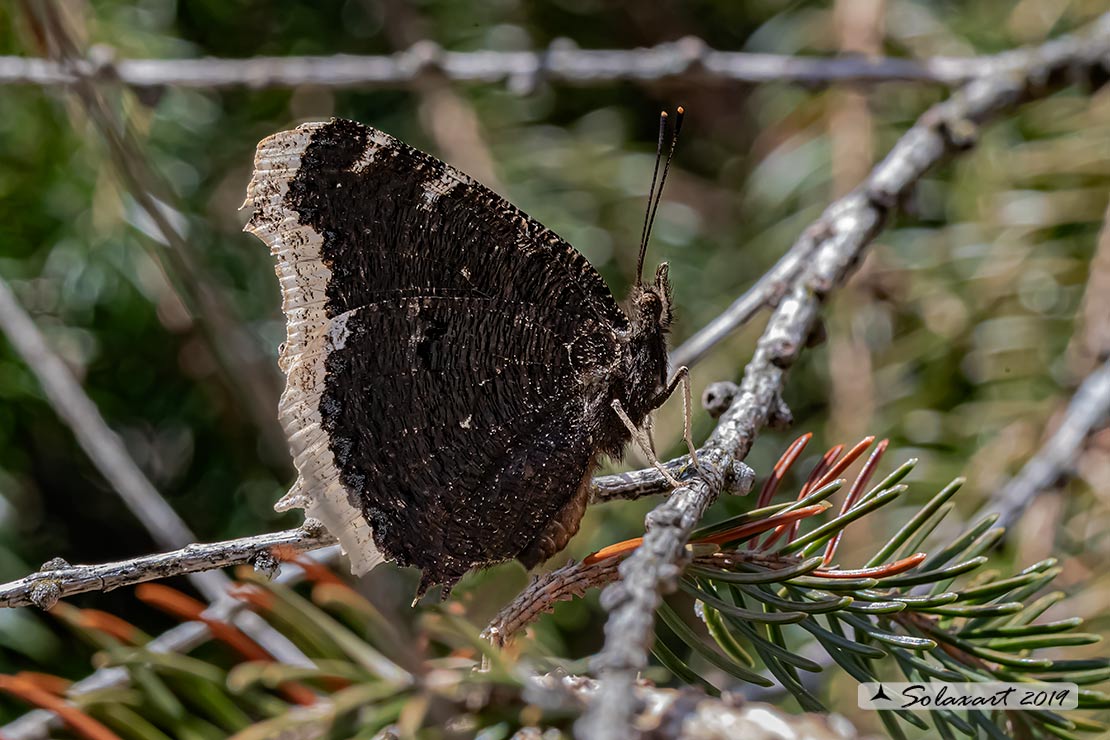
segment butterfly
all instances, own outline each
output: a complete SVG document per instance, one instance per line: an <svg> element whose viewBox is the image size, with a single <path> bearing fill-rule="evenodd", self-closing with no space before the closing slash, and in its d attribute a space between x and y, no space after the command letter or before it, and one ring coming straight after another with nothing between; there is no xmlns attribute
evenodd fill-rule
<svg viewBox="0 0 1110 740"><path fill-rule="evenodd" d="M642 236L637 278L623 310L588 260L564 240L472 178L378 130L350 120L333 119L274 134L259 143L245 206L254 210L244 230L261 238L275 257L288 333L278 357L287 382L278 409L299 476L276 509L302 508L338 538L357 576L387 559L423 571L417 596L439 583L446 593L469 570L515 559L530 569L563 549L577 531L589 499L591 477L602 455L618 458L631 437L640 441L650 414L674 391L678 378L668 383L666 336L672 321L672 298L666 262L646 284L640 277L654 209L655 177ZM660 154L666 114L660 124Z"/></svg>

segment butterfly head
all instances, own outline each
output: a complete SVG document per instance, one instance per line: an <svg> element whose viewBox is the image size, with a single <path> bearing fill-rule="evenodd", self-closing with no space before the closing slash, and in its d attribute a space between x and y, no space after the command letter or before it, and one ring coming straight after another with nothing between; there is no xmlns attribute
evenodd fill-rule
<svg viewBox="0 0 1110 740"><path fill-rule="evenodd" d="M665 262L658 265L653 283L634 286L630 297L633 323L639 327L655 329L665 334L673 320L671 290L668 264Z"/></svg>
<svg viewBox="0 0 1110 740"><path fill-rule="evenodd" d="M670 143L661 177L658 177L666 138L668 115L665 111L661 113L655 167L649 192L637 263L636 277L631 296L633 324L638 328L661 336L667 331L672 321L671 296L668 265L664 262L658 266L653 283L645 284L642 278L645 257L653 223L661 198L662 189L667 177L684 116L684 108L678 106L674 126L671 132Z"/></svg>

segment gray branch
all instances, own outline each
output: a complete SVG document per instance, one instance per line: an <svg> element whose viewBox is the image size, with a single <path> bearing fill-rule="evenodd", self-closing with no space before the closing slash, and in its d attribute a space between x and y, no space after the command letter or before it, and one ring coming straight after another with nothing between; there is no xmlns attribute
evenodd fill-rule
<svg viewBox="0 0 1110 740"><path fill-rule="evenodd" d="M698 82L789 83L816 85L831 83L871 84L892 81L915 82L956 86L985 74L1020 69L1024 60L1014 52L984 57L937 57L923 60L856 57L809 57L714 50L697 38L691 37L646 48L627 50L585 50L562 38L541 51L446 51L433 42L423 41L392 55L255 57L247 59L115 59L111 47L96 47L76 70L43 58L0 57L0 84L68 85L80 77L102 81L119 81L138 88L169 86L211 89L245 87L254 89L308 85L332 88L395 88L412 84L426 75L437 75L459 83L507 83L512 89L527 91L540 80L578 85L597 85L623 81L654 82L679 78Z"/></svg>
<svg viewBox="0 0 1110 740"><path fill-rule="evenodd" d="M312 520L307 520L304 527L206 544L190 544L182 548L104 564L71 566L59 557L50 561L39 571L16 581L0 585L0 608L35 605L47 609L61 598L92 591L106 591L125 586L181 575L196 577L231 565L248 564L264 567L273 561L269 556L276 552L304 552L335 545L335 538L325 532ZM669 492L669 486L655 468L594 478L594 502L634 498ZM221 574L213 572L211 584L204 580L204 592L214 599L224 594L228 580ZM733 485L749 489L755 474L746 466L739 466ZM99 428L103 440L118 439L105 424ZM0 279L0 313L6 308L3 291L6 285ZM677 469L686 463L686 457L665 464ZM4 313L0 320L0 326L10 316L15 314ZM135 466L127 456L125 465ZM62 361L55 356L50 355L57 363ZM285 656L286 662L294 662L292 658Z"/></svg>
<svg viewBox="0 0 1110 740"><path fill-rule="evenodd" d="M323 548L335 544L336 540L317 521L307 520L305 527L208 544L192 544L180 549L110 563L93 565L71 565L60 559L49 560L40 571L0 586L0 606L7 607L37 606L48 610L61 598L89 591L108 591L121 587L178 575L209 571L240 564L250 564L271 572L286 554Z"/></svg>
<svg viewBox="0 0 1110 740"><path fill-rule="evenodd" d="M49 402L59 416L72 430L79 444L102 475L161 547L176 547L196 539L185 523L152 485L130 456L122 440L109 427L62 359L52 351L34 322L23 309L8 283L0 276L0 328L7 337L12 347L37 378ZM209 596L207 588L198 582L198 587Z"/></svg>
<svg viewBox="0 0 1110 740"><path fill-rule="evenodd" d="M78 442L105 479L160 546L164 548L181 547L197 539L184 521L161 495L130 456L122 440L109 426L64 362L50 347L30 316L25 312L7 282L0 276L0 329L38 380L50 404L61 419L69 426ZM294 644L270 626L247 618L239 626L276 658L292 663L304 663L308 660ZM188 574L192 583L209 602L224 594L230 582L224 574L217 572L197 572L206 569L181 570ZM40 584L42 601L49 601L54 588Z"/></svg>
<svg viewBox="0 0 1110 740"><path fill-rule="evenodd" d="M1039 494L1055 486L1060 479L1069 475L1085 442L1092 433L1105 424L1110 414L1110 359L1086 378L1070 401L1062 421L1042 447L1028 460L1019 473L994 494L981 510L980 515L999 514L998 526L1010 528Z"/></svg>
<svg viewBox="0 0 1110 740"><path fill-rule="evenodd" d="M144 649L157 653L184 653L208 641L212 633L204 622L192 621L183 623L163 633L145 645ZM0 729L0 736L12 740L49 740L62 725L60 718L51 711L36 709L21 716ZM65 696L70 700L95 692L129 684L131 675L127 667L113 666L100 669L69 687ZM244 617L249 617L269 626L263 619L246 608L245 602L225 593L204 612L205 617L241 625ZM275 581L290 585L303 579L305 572L296 564L282 564ZM310 554L317 562L330 563L338 558L339 550L337 545Z"/></svg>
<svg viewBox="0 0 1110 740"><path fill-rule="evenodd" d="M504 646L516 633L539 618L543 614L552 610L557 603L583 597L589 589L609 584L618 577L619 559L610 558L589 565L573 561L560 568L537 577L493 618L481 635L498 647Z"/></svg>
<svg viewBox="0 0 1110 740"><path fill-rule="evenodd" d="M719 472L747 455L757 434L776 414L786 375L810 337L825 297L847 279L893 209L929 169L949 155L974 145L980 125L1030 99L1044 97L1076 78L1102 84L1110 71L1110 13L1097 21L1086 35L1065 37L1037 48L1013 52L1006 56L1018 65L974 80L946 101L928 109L856 191L833 203L800 240L816 239L817 244L805 268L795 279L771 316L738 391L700 455L705 470L648 515L643 544L619 566L621 578L602 593L602 605L610 612L605 629L605 642L593 665L601 680L597 698L576 725L579 736L593 740L630 737L636 709L635 680L645 666L653 635L654 614L665 592L672 589L688 555L684 545L702 515L720 492L724 476Z"/></svg>

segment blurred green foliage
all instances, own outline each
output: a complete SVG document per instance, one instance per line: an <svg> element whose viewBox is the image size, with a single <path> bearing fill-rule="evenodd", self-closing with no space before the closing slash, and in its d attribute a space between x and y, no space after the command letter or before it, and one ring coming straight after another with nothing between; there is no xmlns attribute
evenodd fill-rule
<svg viewBox="0 0 1110 740"><path fill-rule="evenodd" d="M622 297L630 280L653 157L657 110L683 104L690 111L649 256L670 261L677 304L676 344L717 313L778 258L833 197L848 188L943 91L930 85L882 84L859 90L669 82L578 87L542 83L525 96L495 85L448 87L477 121L486 152L445 151L432 118L441 110L426 90L149 90L111 96L139 134L148 161L171 185L188 241L201 256L210 287L227 296L260 348L274 356L284 331L270 255L241 231L240 204L258 139L301 121L340 115L364 121L449 160L488 154L497 190L580 248ZM914 477L929 492L960 473L970 477L960 508L966 516L1031 454L1061 402L1084 372L1084 323L1077 321L1110 185L1110 90L1093 96L1068 90L986 130L976 149L926 178L849 287L829 306L829 343L807 354L787 384L796 430L763 437L748 462L764 472L796 431L814 431L816 450L869 433L890 438L900 455L922 458ZM294 525L270 508L291 481L291 466L282 451L267 448L154 258L163 247L109 165L103 140L65 89L11 86L0 89L0 271L151 479L203 540L219 539ZM536 48L562 37L588 48L633 48L694 34L719 49L831 55L844 46L834 3L780 0L637 3L625 0L229 2L213 0L67 2L84 43L110 45L120 57L189 57L392 52L427 37L452 50ZM0 340L0 579L17 578L52 556L91 562L149 552L155 545L89 463L21 360ZM1099 0L986 0L974 3L886 0L877 50L899 56L991 53L1070 31L1110 8ZM1091 630L1110 631L1102 612L1110 576L1099 565L1110 549L1106 491L1110 452L1104 442L1087 452L1065 497L1051 499L1010 539L1007 552L1021 567L1056 552L1065 564L1059 584L1078 592L1067 613L1096 618ZM88 665L53 619L25 611L0 613L0 671L38 665L77 678ZM594 597L565 604L535 627L535 636L552 653L575 659L597 650L602 616ZM650 501L598 506L563 558L639 533ZM457 593L470 619L479 624L526 582L518 565L468 577ZM760 328L758 321L719 347L693 371L696 392L713 380L738 377ZM382 567L359 585L386 614L405 621L413 575ZM31 56L45 53L18 3L0 5L0 54ZM850 532L841 552L865 554L909 510L892 507ZM127 615L152 632L167 626L124 595L98 594L75 601ZM680 452L680 402L668 404L658 422L660 442ZM722 501L709 521L742 512L746 501ZM712 419L698 414L696 437L712 429Z"/></svg>

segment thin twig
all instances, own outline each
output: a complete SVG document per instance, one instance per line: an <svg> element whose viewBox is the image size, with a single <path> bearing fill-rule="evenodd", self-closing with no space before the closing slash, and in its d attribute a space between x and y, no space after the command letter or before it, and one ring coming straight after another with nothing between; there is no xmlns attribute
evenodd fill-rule
<svg viewBox="0 0 1110 740"><path fill-rule="evenodd" d="M618 568L622 557L614 556L591 562L593 556L582 561L572 561L558 569L537 577L508 604L493 617L481 635L498 647L504 646L521 630L537 620L543 614L552 611L557 603L581 597L590 589L605 586L619 578ZM703 556L697 559L697 563L710 567L735 567L738 563L753 564L772 569L797 564L797 559L759 551L736 551Z"/></svg>
<svg viewBox="0 0 1110 740"><path fill-rule="evenodd" d="M1092 432L1104 425L1110 415L1110 360L1107 360L1084 380L1072 398L1059 425L1034 456L1027 461L1019 473L991 496L980 512L980 516L999 514L997 525L1009 529L1038 495L1054 487L1063 478L1070 474L1083 445Z"/></svg>
<svg viewBox="0 0 1110 740"><path fill-rule="evenodd" d="M672 367L692 366L705 356L713 347L732 333L752 320L761 310L778 302L804 266L820 240L820 234L811 228L780 258L778 262L724 311L701 328L671 352L669 361Z"/></svg>
<svg viewBox="0 0 1110 740"><path fill-rule="evenodd" d="M145 645L144 649L156 653L185 653L208 641L211 636L210 628L204 622L193 621L183 623L163 633ZM0 728L0 736L9 740L48 740L61 725L57 714L36 708ZM119 686L125 686L132 680L128 667L112 666L100 669L66 689L66 699L72 701L81 696ZM247 609L245 602L225 593L204 612L203 617L218 621L232 622L239 626L247 615L265 623L260 617ZM291 585L305 578L305 570L293 563L283 563L275 582ZM308 554L317 562L328 563L335 561L339 555L338 545Z"/></svg>
<svg viewBox="0 0 1110 740"><path fill-rule="evenodd" d="M83 74L84 65L66 22L66 6L54 3L37 3L28 17L40 30L47 47L60 69L72 70L68 87L106 143L110 163L124 186L153 226L153 236L170 248L153 247L151 253L184 306L198 318L202 337L211 349L224 381L234 392L270 450L283 456L287 446L274 413L278 397L278 374L275 363L246 330L228 297L214 287L218 284L203 270L203 259L173 220L172 190L150 165L129 122L105 98L105 91Z"/></svg>
<svg viewBox="0 0 1110 740"><path fill-rule="evenodd" d="M596 85L624 81L652 82L680 78L702 82L785 83L816 85L831 83L871 84L896 81L958 86L986 73L998 73L1022 67L1022 59L1010 52L990 57L938 57L922 60L854 56L812 57L714 50L698 38L688 37L648 48L628 50L585 50L564 39L556 40L547 50L448 52L427 39L393 55L363 56L350 55L263 57L244 59L115 59L111 47L95 47L92 57L75 70L42 58L0 57L0 84L67 85L80 76L105 82L119 82L136 87L172 86L210 89L245 87L253 89L307 85L331 88L394 88L413 84L430 71L459 83L507 83L512 90L529 91L540 81L581 85Z"/></svg>
<svg viewBox="0 0 1110 740"><path fill-rule="evenodd" d="M79 444L99 471L161 548L177 547L197 539L188 527L150 482L132 459L120 437L110 428L62 359L52 351L30 316L23 309L8 283L0 276L0 329L7 337L12 347L36 377L54 410L73 432ZM197 587L207 594L207 589L197 582Z"/></svg>
<svg viewBox="0 0 1110 740"><path fill-rule="evenodd" d="M688 556L685 545L694 527L718 493L723 477L718 471L744 457L780 402L786 373L798 357L818 319L820 306L830 292L846 280L892 210L930 168L948 155L974 145L979 125L1027 100L1045 96L1075 78L1103 83L1110 68L1110 13L1095 23L1087 36L1068 36L1036 48L1011 53L1010 58L1022 62L1007 72L976 79L946 101L929 109L895 146L859 189L832 204L823 214L817 228L808 229L802 239L818 238L818 245L804 272L799 275L772 315L746 371L740 390L700 454L705 472L691 480L647 516L644 542L620 567L621 579L602 592L602 604L610 613L605 627L605 645L594 659L600 680L599 697L576 724L579 736L593 740L630 737L635 701L633 690L637 674L647 665L647 654L653 639L654 614L664 591L671 590Z"/></svg>
<svg viewBox="0 0 1110 740"><path fill-rule="evenodd" d="M672 493L673 487L654 466L649 468L596 477L592 480L591 504L601 503L618 500L633 500L652 495L664 495ZM752 488L755 478L755 471L745 464L739 463L731 467L725 483L725 491L731 494L740 495L747 494ZM677 478L690 472L690 459L687 454L660 464Z"/></svg>
<svg viewBox="0 0 1110 740"><path fill-rule="evenodd" d="M177 575L210 571L238 564L256 564L272 570L276 563L293 553L319 549L335 544L336 540L321 526L306 523L306 527L212 543L192 544L180 549L110 563L93 565L71 565L60 560L49 561L40 571L0 587L0 607L38 606L47 610L61 598L91 591L107 591L121 587Z"/></svg>
<svg viewBox="0 0 1110 740"><path fill-rule="evenodd" d="M196 541L196 536L144 474L129 454L122 440L109 426L62 359L52 351L30 316L25 312L7 282L0 276L0 329L38 380L55 412L71 429L79 444L111 487L162 548L177 548ZM248 618L238 626L276 657L286 662L303 663L308 660L296 646L270 626ZM180 571L189 574L190 581L208 601L214 601L225 593L231 581L221 572Z"/></svg>
<svg viewBox="0 0 1110 740"><path fill-rule="evenodd" d="M103 591L157 579L190 574L195 577L205 572L241 563L253 563L277 546L287 552L302 552L327 547L335 543L335 539L307 523L305 527L206 544L191 544L179 549L106 564L52 567L59 559L47 563L50 567L16 581L0 585L0 608L50 604L60 598L91 591ZM594 502L633 498L669 492L670 487L653 468L594 478ZM123 444L105 424L87 398L82 394L83 401L73 401L79 407L87 402L100 423L95 425L83 416L82 423L97 433L90 438L98 445ZM210 577L217 580L200 590L213 599L223 595L228 581L224 575L213 572ZM0 325L7 331L6 321L22 312L10 312L5 297L6 284L0 279ZM120 469L134 468L130 473L139 476L146 485L150 486L123 449L113 454L125 456ZM738 466L740 485L749 487L754 473L746 466ZM686 457L665 464L677 469L688 462ZM68 407L58 406L60 415ZM62 361L55 356L50 355L57 364ZM159 496L160 505L167 506ZM166 516L178 516L171 511Z"/></svg>
<svg viewBox="0 0 1110 740"><path fill-rule="evenodd" d="M618 577L619 558L610 558L591 564L573 561L558 569L536 578L494 617L481 635L498 647L504 646L515 634L547 612L551 611L557 603L583 597L589 589L607 585Z"/></svg>

